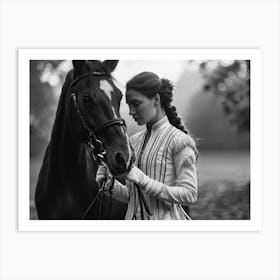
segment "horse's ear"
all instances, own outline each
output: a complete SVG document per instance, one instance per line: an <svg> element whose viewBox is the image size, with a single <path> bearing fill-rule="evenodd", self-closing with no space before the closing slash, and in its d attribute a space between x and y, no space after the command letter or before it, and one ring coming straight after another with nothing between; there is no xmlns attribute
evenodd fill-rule
<svg viewBox="0 0 280 280"><path fill-rule="evenodd" d="M72 62L74 69L78 69L82 67L85 63L85 60L72 60Z"/></svg>
<svg viewBox="0 0 280 280"><path fill-rule="evenodd" d="M119 61L117 60L106 60L101 64L104 66L108 73L110 73L114 71Z"/></svg>

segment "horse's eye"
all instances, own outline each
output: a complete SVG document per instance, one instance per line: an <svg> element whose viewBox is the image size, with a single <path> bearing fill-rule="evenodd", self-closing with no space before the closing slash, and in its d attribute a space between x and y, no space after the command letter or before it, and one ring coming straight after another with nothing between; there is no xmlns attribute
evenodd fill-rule
<svg viewBox="0 0 280 280"><path fill-rule="evenodd" d="M86 95L82 96L82 98L83 102L88 103L92 101L90 100L92 100L90 96Z"/></svg>

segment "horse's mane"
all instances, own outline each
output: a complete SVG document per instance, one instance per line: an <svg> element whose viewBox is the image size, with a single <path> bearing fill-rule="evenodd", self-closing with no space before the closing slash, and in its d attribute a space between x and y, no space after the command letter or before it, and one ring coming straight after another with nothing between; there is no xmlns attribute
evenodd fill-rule
<svg viewBox="0 0 280 280"><path fill-rule="evenodd" d="M56 116L51 135L50 146L50 159L55 167L58 163L56 159L58 154L60 154L56 151L60 149L62 144L61 139L65 139L64 137L66 132L65 130L67 129L65 125L66 121L66 105L65 107L66 102L67 92L73 75L73 71L71 70L67 75L64 83L62 89L57 109Z"/></svg>
<svg viewBox="0 0 280 280"><path fill-rule="evenodd" d="M65 103L67 92L69 86L73 71L71 70L67 75L64 83L62 89L57 108L56 115L51 134L51 138L49 143L46 149L45 153L42 167L39 174L38 183L44 183L44 186L52 186L54 182L52 181L55 179L60 182L60 178L58 170L58 163L57 159L58 151L60 144L60 138L57 136L65 133L64 123L65 115ZM36 199L40 199L41 195L45 195L45 188L40 188L36 187ZM51 169L53 173L50 177L49 174Z"/></svg>

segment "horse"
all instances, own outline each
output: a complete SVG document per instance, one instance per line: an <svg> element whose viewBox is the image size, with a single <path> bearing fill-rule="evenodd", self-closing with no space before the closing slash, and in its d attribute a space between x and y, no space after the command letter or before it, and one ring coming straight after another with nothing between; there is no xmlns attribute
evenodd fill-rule
<svg viewBox="0 0 280 280"><path fill-rule="evenodd" d="M97 60L72 60L73 68L67 73L59 100L50 140L47 146L39 174L35 192L35 204L39 220L77 220L86 215L85 219L124 219L127 205L103 195L102 208L92 204L100 192L100 188L95 180L98 164L103 163L113 176L121 177L128 173L135 159L133 150L130 144L124 121L121 117L119 111L122 94L115 84L111 74L118 64L118 60L106 60L102 62Z"/></svg>

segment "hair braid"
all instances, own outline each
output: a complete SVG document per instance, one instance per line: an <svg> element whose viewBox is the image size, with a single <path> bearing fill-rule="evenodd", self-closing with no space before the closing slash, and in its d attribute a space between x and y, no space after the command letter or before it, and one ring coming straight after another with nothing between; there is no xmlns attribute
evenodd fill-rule
<svg viewBox="0 0 280 280"><path fill-rule="evenodd" d="M182 123L181 119L178 115L175 106L170 105L170 106L164 108L167 116L171 124L185 133L188 134L188 132Z"/></svg>
<svg viewBox="0 0 280 280"><path fill-rule="evenodd" d="M167 116L170 123L174 126L182 131L187 134L189 134L188 130L185 128L180 117L178 116L177 111L175 106L171 104L173 100L173 89L174 87L168 79L161 79L162 83L159 93L161 98L161 104Z"/></svg>

